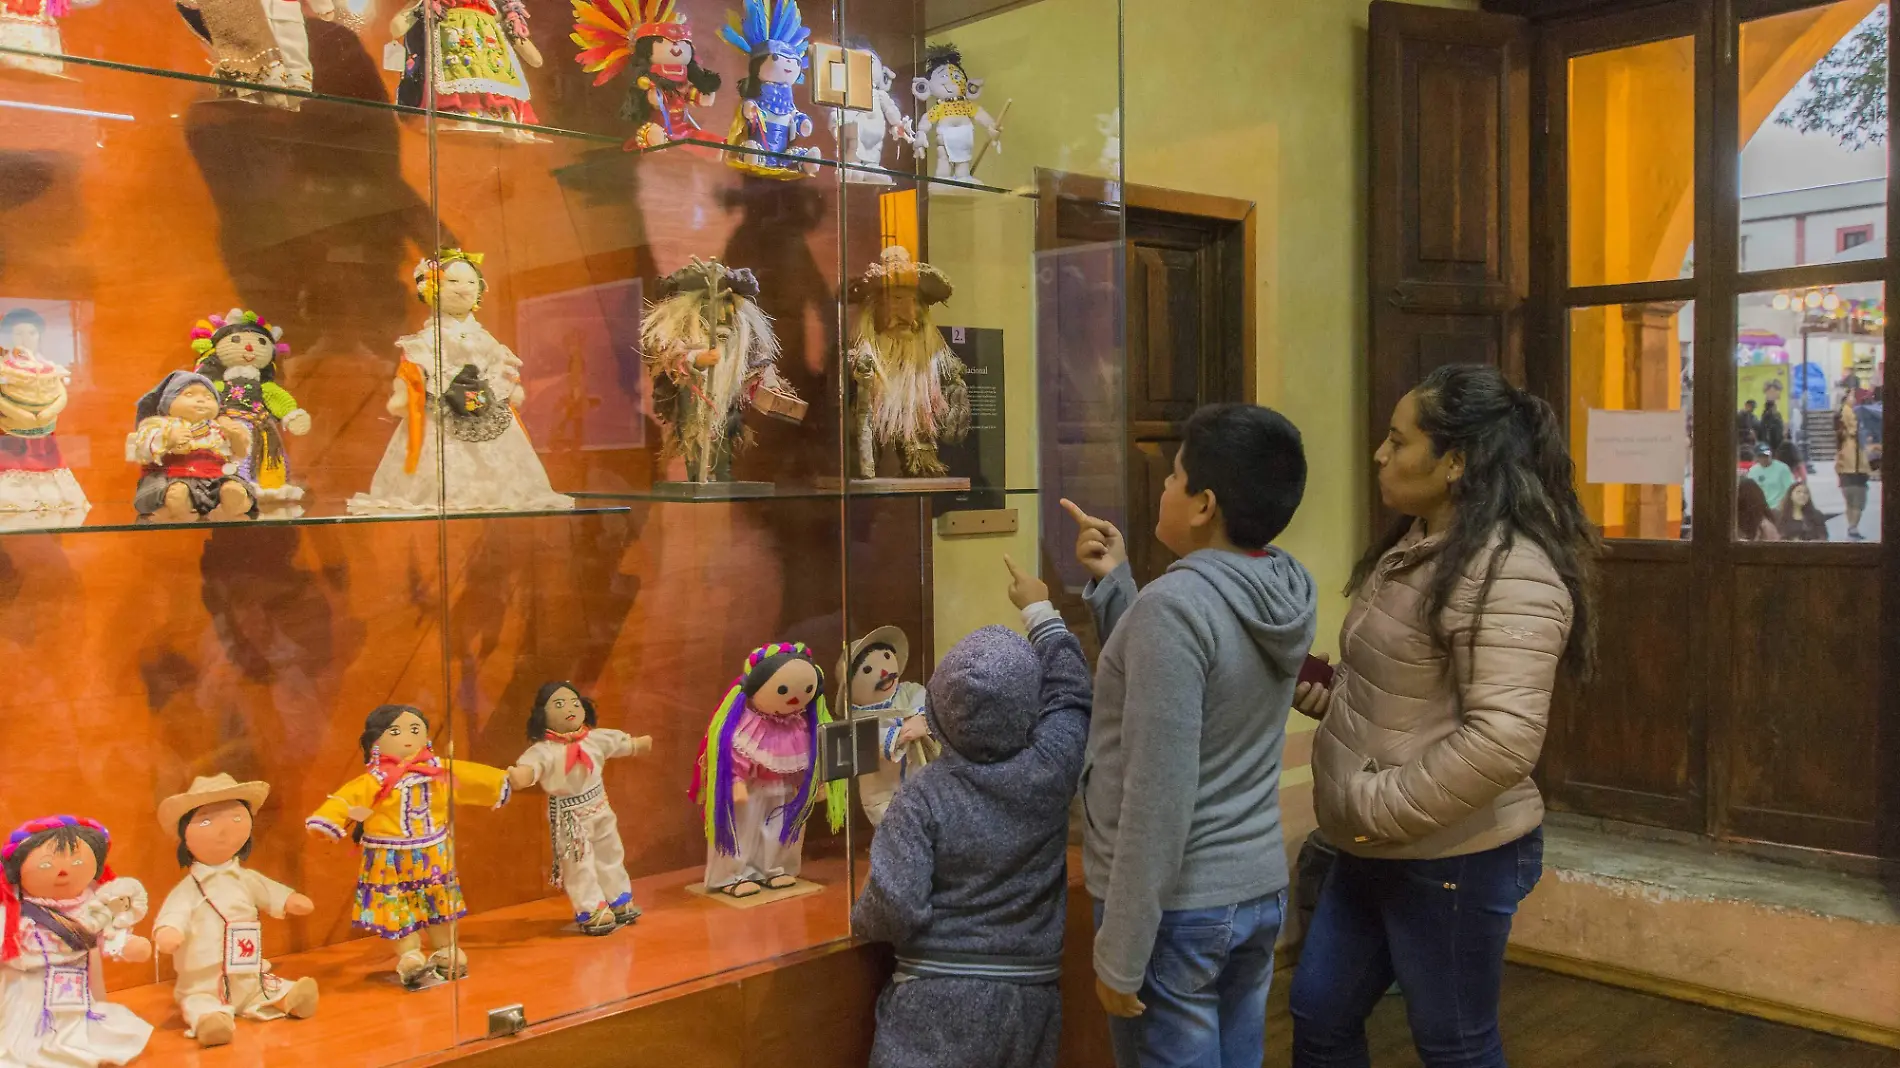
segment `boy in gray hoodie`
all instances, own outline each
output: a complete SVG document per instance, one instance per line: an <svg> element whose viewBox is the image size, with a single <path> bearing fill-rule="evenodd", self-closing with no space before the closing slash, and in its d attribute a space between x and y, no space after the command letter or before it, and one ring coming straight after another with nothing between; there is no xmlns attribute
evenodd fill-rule
<svg viewBox="0 0 1900 1068"><path fill-rule="evenodd" d="M1288 880L1279 811L1281 758L1292 693L1315 634L1316 584L1298 561L1270 544L1288 525L1303 495L1306 465L1298 429L1271 409L1236 404L1204 407L1190 419L1161 498L1155 536L1179 559L1137 595L1120 531L1063 501L1080 526L1077 556L1094 577L1085 592L1103 640L1083 783L1085 880L1096 905L1095 972L1119 1068L1190 1064L1258 1068L1264 1058L1266 999Z"/></svg>
<svg viewBox="0 0 1900 1068"><path fill-rule="evenodd" d="M869 878L852 911L853 930L866 940L891 942L897 950L897 972L878 1001L871 1068L1050 1068L1055 1062L1060 1025L1059 978L1066 906L1067 817L1086 745L1090 704L1089 670L1079 645L1048 600L1047 586L1010 564L1012 601L1021 609L1030 641L1003 627L986 627L964 638L946 655L929 682L926 714L932 735L944 743L943 756L907 779L895 795L873 840Z"/></svg>

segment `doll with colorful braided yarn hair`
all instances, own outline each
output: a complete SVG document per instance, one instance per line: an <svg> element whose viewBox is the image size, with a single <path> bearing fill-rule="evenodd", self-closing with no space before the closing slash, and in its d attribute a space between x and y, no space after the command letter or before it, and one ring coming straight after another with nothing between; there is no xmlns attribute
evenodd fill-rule
<svg viewBox="0 0 1900 1068"><path fill-rule="evenodd" d="M4 927L0 934L0 1064L25 1068L68 1068L126 1064L143 1051L154 1028L127 1008L104 1001L103 957L138 963L152 959L152 943L129 932L147 914L147 893L137 880L116 877L107 862L110 834L99 821L59 814L29 821L14 830L0 847L0 867L5 871L0 896Z"/></svg>
<svg viewBox="0 0 1900 1068"><path fill-rule="evenodd" d="M801 864L804 826L822 791L831 830L841 829L847 807L846 782L822 783L818 774L819 727L831 721L823 694L823 674L811 652L801 643L773 643L751 653L708 726L694 780L693 797L702 807L708 850L705 889L739 899L795 886Z"/></svg>
<svg viewBox="0 0 1900 1068"><path fill-rule="evenodd" d="M281 340L283 331L251 310L234 308L222 315L212 315L198 321L190 331L192 351L199 357L194 369L215 383L224 414L241 421L250 431L250 450L237 464L237 473L254 485L260 502L301 500L303 489L290 484L285 434L303 436L312 428L310 416L278 381L278 361L289 354L290 346Z"/></svg>

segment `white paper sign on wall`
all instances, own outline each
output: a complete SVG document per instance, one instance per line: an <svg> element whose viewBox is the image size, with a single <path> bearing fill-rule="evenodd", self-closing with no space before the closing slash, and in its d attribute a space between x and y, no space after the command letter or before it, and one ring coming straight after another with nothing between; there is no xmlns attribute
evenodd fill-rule
<svg viewBox="0 0 1900 1068"><path fill-rule="evenodd" d="M1680 411L1616 411L1591 409L1588 413L1585 481L1594 484L1681 485L1684 481L1688 459L1688 440L1684 413Z"/></svg>

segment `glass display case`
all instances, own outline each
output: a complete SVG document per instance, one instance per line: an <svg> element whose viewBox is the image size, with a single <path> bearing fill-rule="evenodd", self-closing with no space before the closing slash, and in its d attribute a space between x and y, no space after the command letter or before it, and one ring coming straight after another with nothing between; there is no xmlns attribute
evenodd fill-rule
<svg viewBox="0 0 1900 1068"><path fill-rule="evenodd" d="M849 906L869 849L880 731L860 729L836 668L873 639L905 682L925 683L937 654L977 625L1009 621L1003 552L1074 585L1053 501L1064 493L1119 515L1123 490L1119 0L1071 0L1073 35L1024 41L968 3L669 0L190 0L148 4L7 0L0 24L0 634L14 665L4 715L9 945L0 984L0 1061L31 1064L60 1042L143 1063L393 1064L483 1041L503 1007L540 1026L850 938Z"/></svg>

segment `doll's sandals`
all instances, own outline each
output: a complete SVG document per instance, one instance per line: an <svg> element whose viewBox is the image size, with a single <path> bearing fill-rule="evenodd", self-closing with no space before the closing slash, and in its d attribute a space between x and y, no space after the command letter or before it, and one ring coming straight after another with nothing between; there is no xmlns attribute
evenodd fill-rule
<svg viewBox="0 0 1900 1068"><path fill-rule="evenodd" d="M770 877L765 884L766 888L772 890L782 890L789 889L796 885L797 881L796 877L788 874L781 874Z"/></svg>
<svg viewBox="0 0 1900 1068"><path fill-rule="evenodd" d="M443 947L435 951L430 957L428 963L444 979L459 979L467 976L469 971L466 954L458 948Z"/></svg>
<svg viewBox="0 0 1900 1068"><path fill-rule="evenodd" d="M602 936L610 934L617 928L618 922L613 912L606 908L600 908L579 924L579 930L584 934L592 936Z"/></svg>
<svg viewBox="0 0 1900 1068"><path fill-rule="evenodd" d="M194 1031L197 1042L204 1047L220 1046L231 1042L235 1032L234 1018L229 1013L213 1012L200 1017L195 1026Z"/></svg>
<svg viewBox="0 0 1900 1068"><path fill-rule="evenodd" d="M736 899L743 899L759 894L763 889L759 883L749 880L744 880L718 888L719 892Z"/></svg>
<svg viewBox="0 0 1900 1068"><path fill-rule="evenodd" d="M629 903L625 905L613 908L612 912L617 922L622 925L630 925L636 922L643 914L642 909L635 904Z"/></svg>
<svg viewBox="0 0 1900 1068"><path fill-rule="evenodd" d="M397 963L397 975L405 985L414 986L421 982L431 969L431 961L418 950L412 950L401 955Z"/></svg>

